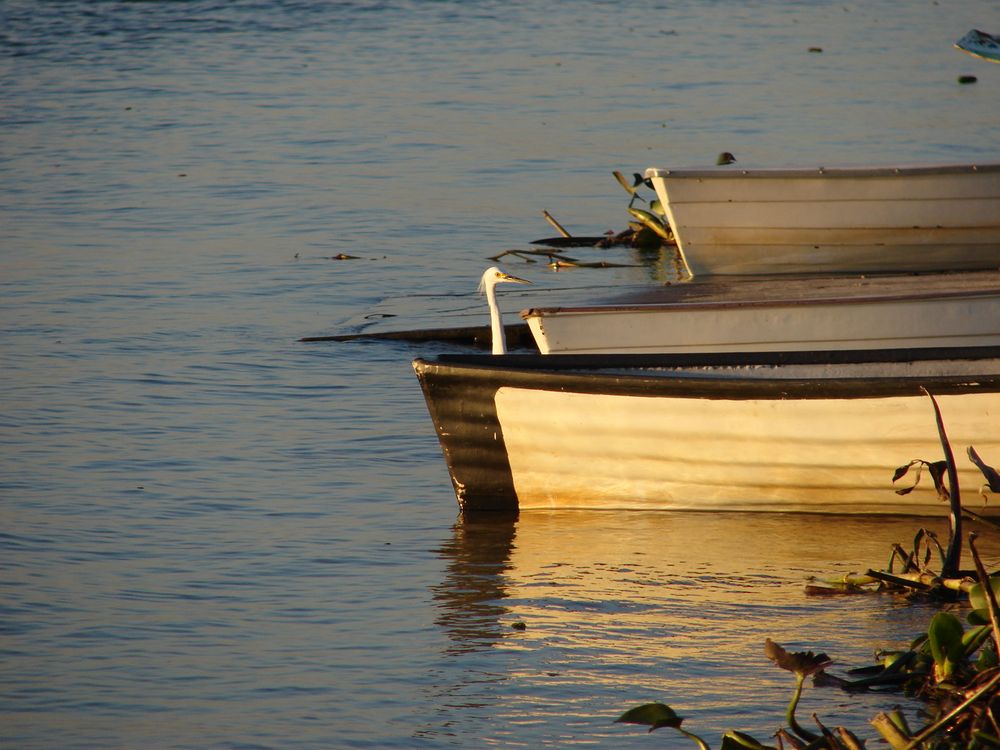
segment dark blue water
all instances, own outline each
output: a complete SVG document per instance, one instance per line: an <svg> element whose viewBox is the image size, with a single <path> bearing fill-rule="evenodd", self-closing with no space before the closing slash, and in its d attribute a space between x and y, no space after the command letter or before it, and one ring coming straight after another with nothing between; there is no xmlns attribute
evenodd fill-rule
<svg viewBox="0 0 1000 750"><path fill-rule="evenodd" d="M579 235L625 228L625 198L610 171L709 163L725 149L749 164L980 160L997 157L1000 70L950 47L967 29L998 23L992 3L578 2L569 3L37 2L0 2L0 724L0 745L13 748L647 747L661 740L611 721L636 702L666 700L712 742L731 727L766 736L780 725L791 681L763 658L763 639L827 651L848 666L867 662L874 648L904 644L926 621L927 610L880 599L814 601L802 595L806 576L885 565L891 542L909 543L919 522L659 514L527 514L516 523L462 524L410 360L445 347L394 342L300 343L298 338L342 332L377 320L382 327L486 321L474 286L489 256L551 234L543 208ZM528 300L611 284L653 283L670 277L670 261L619 250L577 254L624 264L618 269L553 273L543 265L509 264L536 284L505 299L509 316ZM864 733L871 714L896 700L810 691L805 708Z"/></svg>

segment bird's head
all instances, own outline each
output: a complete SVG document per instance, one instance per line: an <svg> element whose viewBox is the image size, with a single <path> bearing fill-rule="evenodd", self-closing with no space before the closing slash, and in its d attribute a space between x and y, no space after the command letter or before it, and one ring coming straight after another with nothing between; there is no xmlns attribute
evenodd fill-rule
<svg viewBox="0 0 1000 750"><path fill-rule="evenodd" d="M479 285L479 292L483 293L492 288L498 283L507 282L525 284L530 284L530 281L514 276L505 272L494 266L487 269L482 276Z"/></svg>

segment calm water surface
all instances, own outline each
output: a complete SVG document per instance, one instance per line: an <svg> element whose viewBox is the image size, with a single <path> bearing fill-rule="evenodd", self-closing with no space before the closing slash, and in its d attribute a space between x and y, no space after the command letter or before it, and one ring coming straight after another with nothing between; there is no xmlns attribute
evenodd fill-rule
<svg viewBox="0 0 1000 750"><path fill-rule="evenodd" d="M527 514L515 523L462 523L409 360L445 347L399 343L301 344L298 338L352 330L373 320L404 328L416 321L485 320L473 288L488 256L550 234L543 207L579 235L625 227L624 198L610 171L709 163L727 149L744 164L996 160L1000 69L956 52L950 45L970 28L1000 24L994 3L594 2L6 2L0 3L0 745L13 748L648 747L665 741L611 720L638 701L665 700L711 741L734 726L764 737L779 726L791 682L762 655L766 636L795 648L827 650L843 667L869 663L872 649L903 644L927 622L928 610L883 599L810 600L802 592L807 576L885 565L891 542L910 543L919 521L659 514ZM532 300L607 284L655 283L671 277L670 262L617 251L580 254L637 266L553 274L542 265L511 265L534 282ZM810 690L804 708L865 733L868 718L894 699Z"/></svg>

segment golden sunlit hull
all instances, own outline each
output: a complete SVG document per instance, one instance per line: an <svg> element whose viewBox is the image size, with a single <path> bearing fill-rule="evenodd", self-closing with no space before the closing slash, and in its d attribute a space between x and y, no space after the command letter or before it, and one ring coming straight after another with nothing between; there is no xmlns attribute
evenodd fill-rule
<svg viewBox="0 0 1000 750"><path fill-rule="evenodd" d="M460 505L465 511L549 508L776 511L942 515L949 506L939 501L928 478L915 492L899 496L892 485L892 470L915 459L938 460L943 456L931 402L923 388L936 396L958 459L959 477L967 509L989 512L978 492L984 478L964 453L972 445L988 463L1000 460L1000 349L990 346L961 354L849 352L744 355L687 357L669 354L650 357L456 356L414 362L439 437Z"/></svg>

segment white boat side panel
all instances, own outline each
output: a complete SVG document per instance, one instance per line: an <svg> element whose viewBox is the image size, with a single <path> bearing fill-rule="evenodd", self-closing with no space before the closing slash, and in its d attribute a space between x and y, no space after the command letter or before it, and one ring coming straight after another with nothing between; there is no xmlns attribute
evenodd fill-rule
<svg viewBox="0 0 1000 750"><path fill-rule="evenodd" d="M754 200L729 203L705 202L671 205L679 230L709 227L740 229L750 227L772 229L828 230L835 227L845 231L845 241L850 240L857 244L886 230L913 232L945 228L949 230L974 230L981 227L1000 228L1000 198L985 199L909 201L875 201L806 202L785 200L769 202Z"/></svg>
<svg viewBox="0 0 1000 750"><path fill-rule="evenodd" d="M911 495L896 495L891 480L893 470L913 459L939 460L942 456L930 400L924 397L840 400L770 400L746 401L594 395L502 387L496 392L496 404L520 509L549 508L817 511L946 514L927 477ZM960 483L968 509L976 509L983 477L965 456L966 447L973 444L988 463L1000 456L1000 393L938 398L960 470Z"/></svg>
<svg viewBox="0 0 1000 750"><path fill-rule="evenodd" d="M698 229L685 239L678 233L678 250L693 275L731 274L917 271L953 271L1000 267L1000 229L996 230L997 239L993 242L966 242L953 231L942 230L940 234L949 236L936 242L926 243L916 232L907 237L891 232L881 238L873 237L870 243L844 243L841 230L820 230L810 233L811 240L790 243L787 233L779 231L774 242L758 229L722 233L719 229L703 230Z"/></svg>
<svg viewBox="0 0 1000 750"><path fill-rule="evenodd" d="M954 270L1000 266L1000 170L992 167L978 172L967 167L890 173L885 170L831 170L822 175L818 170L793 170L769 174L765 171L693 173L682 170L647 170L678 242L679 250L692 275L845 271Z"/></svg>
<svg viewBox="0 0 1000 750"><path fill-rule="evenodd" d="M525 316L541 353L756 351L877 349L967 345L1000 345L1000 293L980 296L798 304L710 306L676 304L668 306L636 306L620 308L542 311Z"/></svg>

